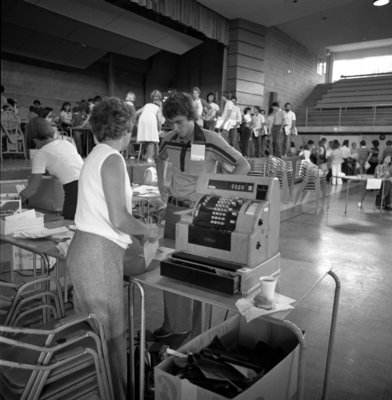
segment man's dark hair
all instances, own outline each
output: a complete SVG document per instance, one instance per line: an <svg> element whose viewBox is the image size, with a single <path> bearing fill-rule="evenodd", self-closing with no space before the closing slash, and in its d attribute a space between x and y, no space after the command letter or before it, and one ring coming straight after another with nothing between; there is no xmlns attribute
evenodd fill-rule
<svg viewBox="0 0 392 400"><path fill-rule="evenodd" d="M343 146L349 146L349 139L348 141L347 139L343 141Z"/></svg>
<svg viewBox="0 0 392 400"><path fill-rule="evenodd" d="M365 146L366 145L366 141L365 140L361 140L360 143L361 146Z"/></svg>
<svg viewBox="0 0 392 400"><path fill-rule="evenodd" d="M196 121L198 118L197 113L193 105L192 99L189 94L185 93L175 93L167 98L163 105L163 110L162 108L163 116L167 119L172 119L178 116L186 116L188 120Z"/></svg>
<svg viewBox="0 0 392 400"><path fill-rule="evenodd" d="M233 100L237 101L237 97L234 95L233 95L229 98L232 100Z"/></svg>
<svg viewBox="0 0 392 400"><path fill-rule="evenodd" d="M276 101L272 103L271 107L280 107L279 102Z"/></svg>
<svg viewBox="0 0 392 400"><path fill-rule="evenodd" d="M392 145L392 141L390 140L389 139L386 143L387 146L391 146Z"/></svg>
<svg viewBox="0 0 392 400"><path fill-rule="evenodd" d="M283 106L285 107L289 105L290 105L292 104L288 102Z"/></svg>
<svg viewBox="0 0 392 400"><path fill-rule="evenodd" d="M40 101L36 99L36 100L33 101L33 105L37 107L40 107L41 106L41 102Z"/></svg>

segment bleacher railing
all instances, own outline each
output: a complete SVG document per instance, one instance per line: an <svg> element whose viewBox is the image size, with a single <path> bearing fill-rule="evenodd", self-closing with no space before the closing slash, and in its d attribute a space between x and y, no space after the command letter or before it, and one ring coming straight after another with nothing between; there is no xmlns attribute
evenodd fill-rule
<svg viewBox="0 0 392 400"><path fill-rule="evenodd" d="M380 77L387 76L391 76L392 74L392 72L387 72L383 73L379 73L367 74L349 75L342 75L341 74L340 79L346 79L365 78Z"/></svg>
<svg viewBox="0 0 392 400"><path fill-rule="evenodd" d="M301 111L297 112L297 125L300 126L310 127L315 126L348 126L355 125L378 126L392 125L392 102L388 103L375 104L370 107L366 107L362 108L357 106L353 107L337 107L333 108L309 107L305 107L305 115L303 120ZM362 117L360 124L352 121L359 115L353 110L363 110ZM388 115L380 115L380 110L388 110ZM325 118L327 120L322 123L317 118ZM387 119L387 123L385 123L385 119Z"/></svg>

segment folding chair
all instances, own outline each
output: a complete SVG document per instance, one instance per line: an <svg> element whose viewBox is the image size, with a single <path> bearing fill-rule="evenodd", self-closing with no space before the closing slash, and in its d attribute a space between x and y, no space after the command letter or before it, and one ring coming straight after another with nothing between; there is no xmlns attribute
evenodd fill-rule
<svg viewBox="0 0 392 400"><path fill-rule="evenodd" d="M326 176L324 171L323 171L314 164L306 160L302 160L300 168L300 175L302 179L302 182L296 197L295 204L296 204L300 198L302 202L302 200L306 191L314 191L316 199L316 208L315 212L319 211L318 210L319 199L322 194L322 200L324 205L325 194L326 190Z"/></svg>
<svg viewBox="0 0 392 400"><path fill-rule="evenodd" d="M46 322L50 313L54 319L65 317L65 309L60 284L56 278L48 275L43 275L24 277L17 275L17 279L13 281L4 281L6 275L2 274L0 284L1 295L0 298L0 323L6 326L10 325L23 326L41 324Z"/></svg>
<svg viewBox="0 0 392 400"><path fill-rule="evenodd" d="M114 400L107 348L102 327L93 313L86 315L76 315L63 319L52 325L39 329L8 327L0 326L0 382L3 396L8 399L35 400L73 399L88 398L95 394L104 400Z"/></svg>

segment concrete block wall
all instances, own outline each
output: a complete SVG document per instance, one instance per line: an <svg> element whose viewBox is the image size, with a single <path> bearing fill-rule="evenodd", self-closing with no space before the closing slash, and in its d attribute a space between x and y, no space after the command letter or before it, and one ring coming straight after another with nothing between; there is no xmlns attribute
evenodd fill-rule
<svg viewBox="0 0 392 400"><path fill-rule="evenodd" d="M317 62L325 60L325 53L321 50L310 50L281 31L276 28L267 28L265 34L265 50L264 73L264 109L268 109L270 93L276 91L278 100L282 105L287 102L292 103L294 112L296 107L299 107L317 84L322 84L326 82L326 76L317 74Z"/></svg>
<svg viewBox="0 0 392 400"><path fill-rule="evenodd" d="M264 97L264 70L265 48L265 29L263 26L239 19L230 21L229 44L227 60L227 75L226 90L235 93L240 106L255 105L262 105Z"/></svg>
<svg viewBox="0 0 392 400"><path fill-rule="evenodd" d="M78 100L85 99L98 95L107 95L107 90L106 75L102 66L96 65L84 71L75 69L62 69L59 67L36 65L21 61L12 61L5 59L1 59L1 66L2 84L5 88L5 96L8 97L16 98L20 107L28 108L32 103L36 99L40 100L42 105L52 107L57 114L65 100L73 103Z"/></svg>

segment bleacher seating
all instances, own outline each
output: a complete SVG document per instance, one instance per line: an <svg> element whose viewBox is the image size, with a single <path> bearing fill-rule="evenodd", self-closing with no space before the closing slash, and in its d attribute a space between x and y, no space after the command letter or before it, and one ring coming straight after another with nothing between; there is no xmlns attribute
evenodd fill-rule
<svg viewBox="0 0 392 400"><path fill-rule="evenodd" d="M305 102L304 106L297 108L297 127L360 126L370 126L374 127L387 126L392 126L392 74L385 74L383 75L359 78L342 79L332 84L318 85ZM322 94L322 98L316 99L316 94ZM313 107L308 103L312 99Z"/></svg>
<svg viewBox="0 0 392 400"><path fill-rule="evenodd" d="M344 79L335 82L332 86L317 104L317 108L334 108L347 107L351 108L358 107L369 107L385 105L392 105L392 75L381 75L376 77Z"/></svg>

